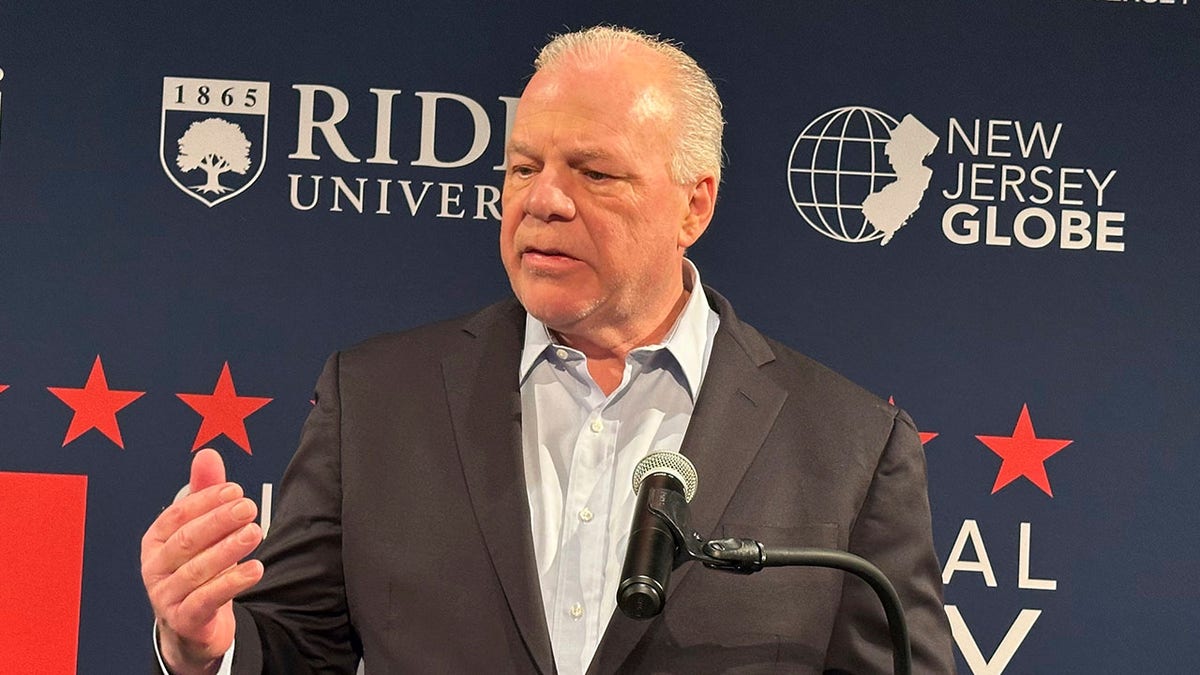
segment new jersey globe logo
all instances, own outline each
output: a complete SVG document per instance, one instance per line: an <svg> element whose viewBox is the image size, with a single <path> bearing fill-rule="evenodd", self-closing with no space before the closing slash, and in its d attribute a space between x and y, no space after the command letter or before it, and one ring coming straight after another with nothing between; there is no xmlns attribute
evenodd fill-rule
<svg viewBox="0 0 1200 675"><path fill-rule="evenodd" d="M796 139L789 158L788 183L794 205L806 222L817 231L835 240L854 243L878 241L885 246L917 210L933 172L922 163L936 147L939 138L911 114L899 121L886 113L859 105L834 109L819 116L807 125Z"/></svg>

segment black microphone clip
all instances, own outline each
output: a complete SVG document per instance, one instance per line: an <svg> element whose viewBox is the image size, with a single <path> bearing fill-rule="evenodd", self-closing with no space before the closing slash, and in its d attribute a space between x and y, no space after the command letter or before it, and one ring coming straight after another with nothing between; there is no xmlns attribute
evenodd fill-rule
<svg viewBox="0 0 1200 675"><path fill-rule="evenodd" d="M697 561L712 569L744 574L749 574L763 570L763 546L755 540L734 538L709 541L689 526L690 512L687 501L676 491L656 489L648 503L649 510L660 518L672 532L677 546L674 568L690 561Z"/></svg>

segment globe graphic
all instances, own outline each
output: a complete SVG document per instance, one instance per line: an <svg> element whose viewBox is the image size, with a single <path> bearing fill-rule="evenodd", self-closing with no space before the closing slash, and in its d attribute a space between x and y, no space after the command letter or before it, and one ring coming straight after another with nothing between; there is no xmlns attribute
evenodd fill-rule
<svg viewBox="0 0 1200 675"><path fill-rule="evenodd" d="M849 106L823 113L806 126L796 139L789 157L788 176L789 188L795 207L808 224L819 232L838 241L859 243L880 240L885 234L869 223L862 210L863 199L897 178L883 150L899 121L887 114L867 107Z"/></svg>

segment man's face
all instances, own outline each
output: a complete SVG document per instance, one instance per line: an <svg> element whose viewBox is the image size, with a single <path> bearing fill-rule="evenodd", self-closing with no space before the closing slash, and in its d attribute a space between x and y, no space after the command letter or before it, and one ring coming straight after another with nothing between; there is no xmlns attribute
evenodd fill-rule
<svg viewBox="0 0 1200 675"><path fill-rule="evenodd" d="M648 322L661 321L681 295L683 250L699 237L710 217L715 180L699 181L709 201L696 206L697 186L676 184L671 175L673 103L661 85L662 67L639 52L640 60L621 53L602 64L583 64L571 59L535 74L520 99L509 142L500 241L501 256L515 294L530 313L562 334L593 339L615 329L630 338Z"/></svg>

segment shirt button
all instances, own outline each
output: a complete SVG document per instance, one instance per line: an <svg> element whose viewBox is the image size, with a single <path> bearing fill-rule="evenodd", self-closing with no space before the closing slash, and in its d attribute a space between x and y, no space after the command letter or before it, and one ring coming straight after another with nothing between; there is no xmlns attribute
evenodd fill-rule
<svg viewBox="0 0 1200 675"><path fill-rule="evenodd" d="M581 509L578 515L581 521L585 522L589 522L593 520L594 515L589 508L585 507Z"/></svg>
<svg viewBox="0 0 1200 675"><path fill-rule="evenodd" d="M590 427L591 431L597 433L601 432L603 428L603 424L601 420L595 419L590 423Z"/></svg>
<svg viewBox="0 0 1200 675"><path fill-rule="evenodd" d="M566 349L558 348L555 353L557 357L561 360L566 360L569 355Z"/></svg>
<svg viewBox="0 0 1200 675"><path fill-rule="evenodd" d="M570 607L569 612L570 616L574 619L581 619L584 613L584 608L580 603L576 602Z"/></svg>

